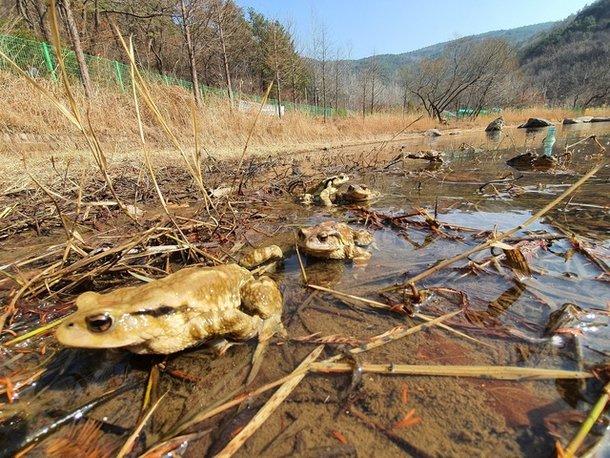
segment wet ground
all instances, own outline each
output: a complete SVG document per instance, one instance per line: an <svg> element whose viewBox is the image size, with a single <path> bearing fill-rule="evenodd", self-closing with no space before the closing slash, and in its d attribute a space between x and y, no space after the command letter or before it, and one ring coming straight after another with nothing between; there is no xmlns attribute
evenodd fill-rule
<svg viewBox="0 0 610 458"><path fill-rule="evenodd" d="M362 363L516 366L576 370L600 369L610 354L608 265L610 261L609 172L607 165L577 192L538 221L516 234L508 243L518 244L532 270L531 275L518 274L487 249L436 273L417 285L430 293L419 304L396 292L379 292L485 240L491 231L505 231L520 224L569 187L596 163L609 158L589 140L573 148L571 158L563 157L565 146L594 134L610 152L610 126L602 124L559 127L554 152L561 164L550 170L515 170L504 162L528 149L540 151L545 132L510 129L495 139L479 133L448 135L302 155L263 170L246 188L256 194L257 223L239 233L247 244L279 243L289 254L271 275L279 283L285 298L283 319L289 339L276 338L270 346L258 377L249 388L261 386L291 372L315 347L317 338L329 337L322 358L340 353L400 325L421 323L407 313L417 311L433 317L462 308L463 312L445 323L479 340L475 342L438 327L428 328L360 355L351 362L356 369ZM604 380L600 370L600 379L507 381L473 378L367 374L309 374L237 453L241 456L554 456L556 442L566 446L599 394ZM153 400L167 392L134 448L140 452L177 431L179 426L199 412L243 391L255 342L233 346L220 358L202 346L166 358L132 355L125 352L61 349L49 334L3 349L0 376L23 380L35 375L35 382L16 390L11 404L2 398L0 442L8 450L28 435L117 386L133 382L137 385L86 414L103 428L95 438L106 451L117 450L139 419L148 376L159 362L163 364L151 396ZM374 232L373 256L367 264L304 260L309 283L399 306L390 312L305 287L293 247L294 228L330 219L343 221ZM305 181L341 171L381 192L381 197L366 207L303 208L284 190L295 175ZM206 433L180 447L183 456L214 456L246 425L269 397L265 393L189 429ZM57 229L38 239L22 232L2 241L0 264L7 266L56 242ZM544 334L552 313L567 303L573 303L585 310L582 320L569 323L561 334ZM391 161L399 152L433 148L444 153L445 163L437 165L418 160ZM29 455L48 455L60 436L71 440L64 427L42 441ZM9 328L17 335L36 327L35 321L25 319ZM601 440L604 424L595 427L587 447ZM419 209L424 209L436 222L430 225ZM421 420L401 423L408 414ZM52 317L62 315L61 310L53 309Z"/></svg>

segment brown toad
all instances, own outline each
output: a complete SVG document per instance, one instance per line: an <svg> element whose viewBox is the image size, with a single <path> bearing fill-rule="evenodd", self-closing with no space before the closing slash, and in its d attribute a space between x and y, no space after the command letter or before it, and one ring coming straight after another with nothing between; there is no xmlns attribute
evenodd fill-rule
<svg viewBox="0 0 610 458"><path fill-rule="evenodd" d="M368 231L362 230L354 230L344 223L339 223L332 221L327 221L312 227L299 229L297 243L300 249L306 254L312 257L323 259L348 259L357 262L363 262L371 258L371 253L361 247L370 245L373 241L373 237Z"/></svg>
<svg viewBox="0 0 610 458"><path fill-rule="evenodd" d="M337 199L340 203L347 204L360 204L360 205L368 203L379 197L380 193L371 189L365 184L350 184L345 192L339 194Z"/></svg>
<svg viewBox="0 0 610 458"><path fill-rule="evenodd" d="M333 200L337 192L339 187L349 181L349 176L342 173L324 179L315 186L311 188L301 196L301 202L307 205L310 205L316 203L329 207L333 205Z"/></svg>
<svg viewBox="0 0 610 458"><path fill-rule="evenodd" d="M248 339L258 335L261 341L267 340L277 331L283 331L281 320L283 301L279 288L273 280L264 276L256 278L246 269L236 264L227 264L211 267L195 267L185 268L166 277L138 286L124 287L105 294L90 292L83 293L76 299L77 311L62 323L56 332L56 338L65 346L85 348L124 348L135 353L146 354L170 354L195 345L203 341L216 338Z"/></svg>

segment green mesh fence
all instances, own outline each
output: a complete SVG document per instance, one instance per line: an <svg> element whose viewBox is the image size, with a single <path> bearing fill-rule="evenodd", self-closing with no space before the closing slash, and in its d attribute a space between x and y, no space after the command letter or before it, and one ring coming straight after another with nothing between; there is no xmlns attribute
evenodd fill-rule
<svg viewBox="0 0 610 458"><path fill-rule="evenodd" d="M48 78L54 81L58 81L57 64L53 47L47 43L36 41L14 36L0 34L0 49L32 77ZM129 65L116 61L97 56L85 55L91 80L96 85L102 87L115 87L122 91L128 90L131 84ZM172 75L162 74L147 70L141 69L142 76L151 82L181 87L192 92L192 82ZM68 77L77 80L81 77L74 51L62 49L64 63ZM282 102L285 111L299 111L315 116L324 116L324 108L318 106L287 102ZM203 96L213 95L227 98L226 90L207 86L202 84L200 89ZM336 110L326 107L326 116L338 115L343 117L348 113L344 110ZM11 70L10 63L0 58L0 69ZM239 94L241 98L256 101L262 100L257 96ZM268 104L276 104L274 100L269 100Z"/></svg>

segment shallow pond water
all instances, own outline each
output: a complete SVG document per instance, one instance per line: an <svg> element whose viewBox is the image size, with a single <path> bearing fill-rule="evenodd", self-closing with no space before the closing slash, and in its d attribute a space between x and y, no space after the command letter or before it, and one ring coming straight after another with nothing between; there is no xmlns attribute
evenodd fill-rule
<svg viewBox="0 0 610 458"><path fill-rule="evenodd" d="M582 238L582 245L607 269L609 261L609 168L605 167L581 189L540 220L517 233L509 243L519 243L533 273L518 276L508 266L495 262L487 249L425 278L418 286L431 291L421 304L412 304L400 294L379 292L483 241L489 231L507 231L526 220L608 154L599 156L592 141L576 146L570 162L549 171L519 171L506 166L506 160L529 149L541 151L545 130L526 131L510 129L495 139L479 133L444 135L435 140L421 137L376 146L352 147L330 153L309 153L294 157L308 174L317 175L341 171L381 192L381 197L365 208L304 208L285 196L269 197L264 207L282 222L245 234L253 244L279 243L289 253L270 275L280 284L285 300L283 320L289 339L276 339L267 350L259 375L251 387L262 386L291 372L314 348L316 338L331 336L322 357L329 357L403 324L420 324L420 320L305 287L293 246L294 228L331 219L369 228L375 236L371 259L365 266L341 261L326 262L303 260L309 283L395 305L406 304L408 310L436 316L463 308L464 312L445 322L478 342L434 326L354 357L351 364L475 365L587 370L607 362L610 351L608 310L610 302L610 286L602 268L563 235L570 230ZM363 373L360 380L355 374L309 374L238 452L238 456L552 456L556 440L565 446L585 417L601 388L599 380L504 380ZM139 418L147 379L154 364L164 364L151 398L168 393L146 426L137 447L140 451L178 430L178 426L207 408L243 391L255 342L235 345L219 358L203 346L168 357L136 356L124 352L60 349L49 335L3 350L5 371L44 372L37 382L19 391L14 403L0 406L4 420L0 440L7 447L115 386L137 381L137 386L95 409L89 416L101 422L108 450L124 441ZM209 432L181 447L180 454L187 456L214 456L255 415L267 398L267 393L189 429ZM568 145L595 133L606 148L610 142L610 127L603 124L559 127L553 153L559 157ZM577 304L587 316L569 332L553 337L543 335L551 314L566 303ZM401 149L408 151L430 148L445 152L445 162L439 167L429 167L425 161L409 160L385 167ZM435 217L440 230L431 230L421 215L399 220L419 207ZM596 427L587 447L600 440L604 428ZM47 440L30 452L31 456L44 456ZM414 422L400 422L408 415L420 419ZM10 262L11 254L3 252L2 263ZM45 345L46 353L27 351Z"/></svg>

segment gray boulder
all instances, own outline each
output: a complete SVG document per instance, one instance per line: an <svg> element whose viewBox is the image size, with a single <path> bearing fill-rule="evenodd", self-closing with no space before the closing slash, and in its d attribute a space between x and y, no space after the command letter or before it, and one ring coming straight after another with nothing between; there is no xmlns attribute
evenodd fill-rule
<svg viewBox="0 0 610 458"><path fill-rule="evenodd" d="M501 131L505 124L502 115L494 120L487 126L485 130L486 132Z"/></svg>
<svg viewBox="0 0 610 458"><path fill-rule="evenodd" d="M522 128L539 128L551 126L553 125L553 123L545 119L541 118L529 118L526 122L517 127Z"/></svg>

